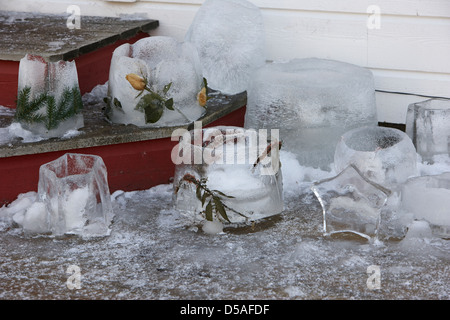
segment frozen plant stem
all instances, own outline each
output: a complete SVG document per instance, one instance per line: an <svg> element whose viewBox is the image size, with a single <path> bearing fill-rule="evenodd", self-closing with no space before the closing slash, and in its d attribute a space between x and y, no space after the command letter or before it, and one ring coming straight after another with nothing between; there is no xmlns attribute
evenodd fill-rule
<svg viewBox="0 0 450 320"><path fill-rule="evenodd" d="M182 179L181 182L185 181L196 185L196 197L200 200L202 204L202 209L207 200L208 202L203 212L207 221L213 221L213 208L216 212L216 216L219 220L222 218L228 222L230 221L226 213L226 209L230 210L243 217L247 219L248 217L237 211L229 207L223 203L220 197L233 198L233 196L229 196L218 190L210 190L206 185L206 179L197 180L195 177L190 174L186 174Z"/></svg>

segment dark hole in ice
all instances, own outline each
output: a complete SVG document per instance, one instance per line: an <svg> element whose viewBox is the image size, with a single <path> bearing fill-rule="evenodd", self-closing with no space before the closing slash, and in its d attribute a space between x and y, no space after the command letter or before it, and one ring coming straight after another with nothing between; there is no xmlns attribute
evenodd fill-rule
<svg viewBox="0 0 450 320"><path fill-rule="evenodd" d="M355 132L349 137L347 138L346 143L348 147L357 151L375 151L379 149L384 149L389 148L395 145L401 141L402 137L397 133L388 128L374 127L376 128L370 128L363 130L359 130Z"/></svg>

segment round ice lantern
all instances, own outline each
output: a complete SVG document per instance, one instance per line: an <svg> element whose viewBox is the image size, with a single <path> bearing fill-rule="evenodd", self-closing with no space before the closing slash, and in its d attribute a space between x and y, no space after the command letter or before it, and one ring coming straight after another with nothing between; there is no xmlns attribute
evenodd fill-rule
<svg viewBox="0 0 450 320"><path fill-rule="evenodd" d="M263 133L236 127L213 127L206 129L195 129L182 135L176 151L172 154L172 159L176 164L174 183L175 206L184 216L192 218L192 222L211 221L238 223L257 220L280 213L283 209L282 178L279 162L279 142L275 138L268 142L267 136Z"/></svg>
<svg viewBox="0 0 450 320"><path fill-rule="evenodd" d="M110 120L115 123L132 124L143 127L156 127L180 125L190 123L198 119L205 113L206 89L206 83L203 78L196 49L188 43L179 42L171 37L156 36L142 39L132 44L127 43L116 48L112 56L108 83L107 114Z"/></svg>
<svg viewBox="0 0 450 320"><path fill-rule="evenodd" d="M283 142L283 149L295 153L299 162L303 165L328 169L333 161L334 151L339 138L345 132L358 126L371 125L377 125L374 82L372 73L367 69L354 65L338 61L313 58L306 59L295 59L288 62L278 63L268 63L254 74L248 90L248 100L245 119L245 128L276 128L280 130L280 138Z"/></svg>
<svg viewBox="0 0 450 320"><path fill-rule="evenodd" d="M397 129L384 127L371 126L367 126L350 130L342 136L336 147L334 161L336 171L339 172L345 169L348 165L352 164L356 166L366 178L381 185L388 187L394 184L402 183L410 177L417 174L416 155L416 150L410 138L403 132Z"/></svg>

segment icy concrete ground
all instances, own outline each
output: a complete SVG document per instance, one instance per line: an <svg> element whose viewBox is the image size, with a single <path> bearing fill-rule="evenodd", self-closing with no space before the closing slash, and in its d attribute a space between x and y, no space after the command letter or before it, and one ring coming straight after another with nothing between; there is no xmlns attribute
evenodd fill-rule
<svg viewBox="0 0 450 320"><path fill-rule="evenodd" d="M450 241L436 238L417 238L402 240L393 240L372 244L357 236L328 238L321 235L322 215L320 204L309 189L310 183L301 183L294 187L295 181L291 175L289 188L285 195L286 210L281 214L251 226L236 228L225 228L222 234L208 235L193 227L172 208L172 185L161 185L148 190L123 193L116 198L116 215L110 236L95 240L82 240L76 237L55 238L23 235L22 229L4 222L0 224L0 299L445 299L450 299ZM374 265L380 268L380 289L370 290L367 284L369 278L368 267ZM80 267L80 288L69 288L73 274L65 272L71 264Z"/></svg>

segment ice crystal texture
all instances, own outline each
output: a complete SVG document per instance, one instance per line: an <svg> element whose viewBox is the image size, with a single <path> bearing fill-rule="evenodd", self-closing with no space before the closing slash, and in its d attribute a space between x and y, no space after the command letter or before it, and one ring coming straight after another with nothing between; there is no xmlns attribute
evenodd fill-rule
<svg viewBox="0 0 450 320"><path fill-rule="evenodd" d="M411 178L403 184L401 196L402 202L402 209L408 213L412 213L415 219L427 221L436 235L446 238L450 238L450 172L445 172L437 175L427 175Z"/></svg>

